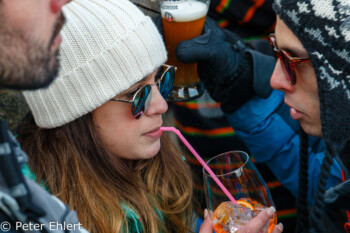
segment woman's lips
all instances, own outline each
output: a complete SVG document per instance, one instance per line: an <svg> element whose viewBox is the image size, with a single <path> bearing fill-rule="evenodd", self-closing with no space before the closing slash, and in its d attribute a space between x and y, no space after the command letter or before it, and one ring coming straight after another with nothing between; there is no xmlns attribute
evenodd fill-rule
<svg viewBox="0 0 350 233"><path fill-rule="evenodd" d="M144 135L149 137L157 139L158 138L160 138L162 134L162 130L160 128L156 128L158 129L145 133Z"/></svg>
<svg viewBox="0 0 350 233"><path fill-rule="evenodd" d="M304 114L301 112L300 112L297 110L291 107L290 110L290 114L292 119L297 120L301 120L299 119L303 118Z"/></svg>

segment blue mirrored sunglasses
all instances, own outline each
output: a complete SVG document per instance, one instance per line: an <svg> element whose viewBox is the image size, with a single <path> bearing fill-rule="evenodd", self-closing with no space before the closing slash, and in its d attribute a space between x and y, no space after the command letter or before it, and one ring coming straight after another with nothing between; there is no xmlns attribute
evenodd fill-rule
<svg viewBox="0 0 350 233"><path fill-rule="evenodd" d="M134 95L132 100L112 99L110 100L122 102L132 103L132 113L135 119L139 119L147 111L151 98L151 94L152 86L156 85L158 89L163 98L166 99L170 92L174 82L175 74L177 68L176 67L163 64L158 70L156 75L154 84L147 84L140 88Z"/></svg>

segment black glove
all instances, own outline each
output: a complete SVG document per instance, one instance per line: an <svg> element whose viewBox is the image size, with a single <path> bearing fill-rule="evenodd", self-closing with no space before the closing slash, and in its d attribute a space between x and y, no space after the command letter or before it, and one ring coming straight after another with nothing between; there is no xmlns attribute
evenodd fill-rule
<svg viewBox="0 0 350 233"><path fill-rule="evenodd" d="M163 31L162 18L160 14L151 20L153 20L153 22L162 36L163 36Z"/></svg>
<svg viewBox="0 0 350 233"><path fill-rule="evenodd" d="M233 112L254 96L258 95L265 98L269 96L272 90L270 86L269 82L275 63L275 59L248 48L244 44L237 35L231 32L221 29L214 21L207 17L202 35L191 40L181 42L178 46L176 51L176 55L179 60L186 63L198 62L198 74L208 92L214 100L221 103L221 107L224 112L229 113Z"/></svg>

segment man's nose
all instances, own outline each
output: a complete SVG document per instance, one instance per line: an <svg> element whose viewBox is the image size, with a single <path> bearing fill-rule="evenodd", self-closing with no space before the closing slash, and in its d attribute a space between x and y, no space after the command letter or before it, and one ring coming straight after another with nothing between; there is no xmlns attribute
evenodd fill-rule
<svg viewBox="0 0 350 233"><path fill-rule="evenodd" d="M278 59L276 63L275 68L272 75L270 80L270 84L273 89L279 90L285 92L289 92L293 91L293 86L289 83L285 73L283 70L280 59Z"/></svg>

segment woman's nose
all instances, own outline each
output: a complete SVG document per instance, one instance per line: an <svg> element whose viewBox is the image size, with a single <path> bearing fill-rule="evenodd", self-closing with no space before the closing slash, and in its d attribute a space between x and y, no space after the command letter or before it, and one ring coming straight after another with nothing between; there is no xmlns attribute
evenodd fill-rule
<svg viewBox="0 0 350 233"><path fill-rule="evenodd" d="M152 95L150 103L148 108L145 114L149 116L157 114L163 114L167 111L168 107L168 105L156 86L152 86Z"/></svg>
<svg viewBox="0 0 350 233"><path fill-rule="evenodd" d="M276 63L275 68L272 75L270 80L270 84L273 89L279 90L284 92L286 92L284 93L293 91L293 86L289 83L285 73L283 70L280 59L278 59Z"/></svg>

